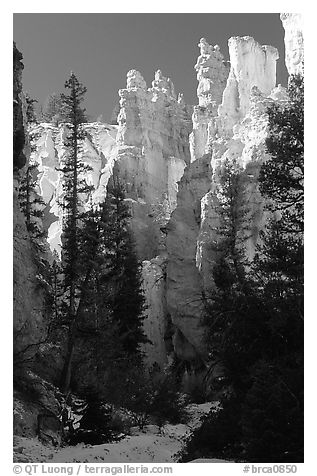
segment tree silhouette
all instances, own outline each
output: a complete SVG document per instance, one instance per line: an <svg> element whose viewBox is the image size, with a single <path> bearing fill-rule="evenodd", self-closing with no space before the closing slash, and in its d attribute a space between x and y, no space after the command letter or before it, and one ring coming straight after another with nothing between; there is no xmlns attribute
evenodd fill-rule
<svg viewBox="0 0 317 476"><path fill-rule="evenodd" d="M63 209L62 259L65 282L65 293L68 297L68 316L69 326L67 355L62 377L62 389L67 392L70 384L72 360L74 349L74 338L76 326L78 288L80 284L80 278L79 245L78 232L83 219L82 199L92 190L85 181L85 173L92 168L84 164L80 154L82 150L82 142L85 136L82 124L86 121L85 111L82 107L86 89L78 80L73 72L65 83L65 89L70 90L68 94L61 94L62 106L63 113L66 121L66 138L64 142L65 152L63 159L64 164L61 169L63 176L63 198L60 204Z"/></svg>

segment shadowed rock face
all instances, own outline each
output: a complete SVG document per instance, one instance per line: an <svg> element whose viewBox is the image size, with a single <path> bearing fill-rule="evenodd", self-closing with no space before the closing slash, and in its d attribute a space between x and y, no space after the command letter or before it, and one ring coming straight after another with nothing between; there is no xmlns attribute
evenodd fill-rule
<svg viewBox="0 0 317 476"><path fill-rule="evenodd" d="M43 284L40 279L38 267L35 258L36 254L25 224L25 217L21 211L18 198L19 183L24 174L29 163L30 152L25 109L25 101L22 89L22 56L14 44L13 96L14 100L14 121L13 125L14 141L13 159L14 163L13 220L13 319L14 369L14 434L29 437L39 436L49 443L57 444L61 442L61 427L59 419L61 396L52 384L40 377L37 373L40 369L35 357L47 335L49 317ZM51 381L48 369L47 361L42 373L47 379ZM55 375L58 367L57 360L54 364Z"/></svg>
<svg viewBox="0 0 317 476"><path fill-rule="evenodd" d="M22 73L24 66L22 62L23 57L21 53L17 48L15 42L13 45L13 164L15 169L21 169L26 163L26 158L23 151L25 144L24 117L23 119L22 93Z"/></svg>
<svg viewBox="0 0 317 476"><path fill-rule="evenodd" d="M203 156L187 168L180 182L178 195L177 206L172 215L167 227L167 250L168 254L167 265L167 309L176 328L180 329L189 342L197 349L198 355L203 353L203 330L200 320L203 308L201 275L196 265L197 240L201 224L201 200L210 188L211 178L210 156ZM182 358L182 349L180 345L175 351L178 357Z"/></svg>
<svg viewBox="0 0 317 476"><path fill-rule="evenodd" d="M15 173L14 178L13 211L13 236L14 258L13 266L14 326L14 343L15 351L18 355L18 361L24 358L22 351L30 344L40 341L45 334L46 326L44 294L37 277L38 273L34 260L34 254L25 223L25 218L20 209L18 198L19 181L25 171L24 167L27 163L29 154L27 128L24 97L22 90L22 55L14 44L13 50L14 58L13 83L14 109L14 122L13 126L14 138L14 152L13 157ZM33 353L37 348L33 347Z"/></svg>

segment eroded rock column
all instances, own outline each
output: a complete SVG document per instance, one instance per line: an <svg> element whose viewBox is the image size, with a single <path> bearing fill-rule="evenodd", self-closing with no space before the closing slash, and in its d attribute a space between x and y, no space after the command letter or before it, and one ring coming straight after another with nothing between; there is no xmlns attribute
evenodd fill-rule
<svg viewBox="0 0 317 476"><path fill-rule="evenodd" d="M285 61L287 69L289 74L303 74L304 68L304 48L303 25L303 18L301 14L295 13L282 13L280 16L285 32L284 43L285 41Z"/></svg>

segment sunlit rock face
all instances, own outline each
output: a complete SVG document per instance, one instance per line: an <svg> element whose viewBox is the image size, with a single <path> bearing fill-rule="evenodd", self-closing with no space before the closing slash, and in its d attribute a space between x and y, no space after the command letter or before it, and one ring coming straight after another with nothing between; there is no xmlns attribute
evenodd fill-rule
<svg viewBox="0 0 317 476"><path fill-rule="evenodd" d="M176 96L174 85L170 79L163 76L160 70L156 71L151 88L147 88L145 81L139 72L133 70L128 72L126 89L119 90L120 102L119 125L117 138L118 150L116 165L116 171L126 187L126 194L130 200L132 215L132 225L139 257L143 260L143 273L145 294L147 303L144 324L145 332L151 342L144 347L148 365L158 364L161 368L167 360L167 353L165 344L166 322L166 260L167 254L166 227L177 204L178 183L183 175L185 167L190 162L189 135L191 128L191 108L185 104L182 95Z"/></svg>
<svg viewBox="0 0 317 476"><path fill-rule="evenodd" d="M198 45L200 49L200 55L194 68L197 72L197 76L198 84L197 93L199 105L195 106L192 117L193 128L190 137L191 159L193 161L208 152L208 138L211 132L212 122L212 117L216 116L218 107L222 100L223 92L225 88L229 72L229 66L227 61L226 63L218 45L213 46L208 44L205 38L202 38Z"/></svg>
<svg viewBox="0 0 317 476"><path fill-rule="evenodd" d="M176 329L180 331L187 344L174 346L174 350L179 358L190 361L193 366L197 358L206 356L203 325L201 321L204 310L204 298L211 296L214 288L212 271L217 258L214 245L219 238L215 230L219 224L218 181L219 170L225 160L237 161L244 171L241 179L245 187L246 199L251 204L249 213L250 229L245 244L247 255L252 259L263 220L263 204L258 190L257 179L261 163L265 160L265 139L267 135L267 122L266 107L277 98L285 97L285 91L281 87L274 89L275 85L276 61L279 55L274 47L260 45L251 37L234 37L229 40L230 71L217 46L211 47L204 38L199 43L200 55L195 66L198 82L198 99L199 105L194 107L193 120L193 131L190 137L191 153L191 162L180 181L176 207L168 224L167 247L168 252L167 271L167 310ZM191 344L191 358L185 350L189 348L187 343Z"/></svg>
<svg viewBox="0 0 317 476"><path fill-rule="evenodd" d="M267 45L262 46L250 37L234 37L229 39L230 70L227 62L225 62L218 46L210 46L204 38L199 43L201 53L194 68L198 71L197 77L199 84L197 90L199 105L194 107L193 119L193 131L190 138L191 150L191 160L193 161L212 150L212 143L215 137L226 139L232 135L233 126L244 118L250 107L250 97L252 88L256 86L262 94L268 95L276 83L276 62L279 56L276 48Z"/></svg>
<svg viewBox="0 0 317 476"><path fill-rule="evenodd" d="M46 204L43 221L48 235L47 240L52 250L60 254L61 248L62 216L63 212L61 205L63 199L62 174L60 170L63 165L65 150L64 144L66 132L64 124L56 127L51 124L41 124L32 127L32 133L36 138L36 149L31 156L31 162L37 164L38 176L37 180L39 193ZM94 203L98 203L105 197L107 184L112 172L117 150L116 142L117 126L97 123L91 123L84 126L86 137L81 148L80 156L85 164L90 166L91 170L86 173L85 178L87 184L95 186L92 198ZM84 197L83 204L89 206Z"/></svg>
<svg viewBox="0 0 317 476"><path fill-rule="evenodd" d="M276 62L279 56L276 48L266 45L262 46L251 37L234 37L229 39L230 71L226 87L223 94L222 102L219 108L219 116L221 119L221 124L225 131L230 131L234 124L244 118L250 106L250 97L251 89L255 86L265 95L269 94L275 85L276 81Z"/></svg>
<svg viewBox="0 0 317 476"><path fill-rule="evenodd" d="M251 236L246 245L252 260L259 230L261 226L262 207L256 180L261 166L266 157L265 146L265 140L267 136L267 120L266 109L277 98L285 97L285 90L280 87L275 89L276 77L276 61L279 57L276 49L270 46L262 46L250 37L234 37L229 40L230 70L222 101L218 108L218 113L210 122L209 132L206 148L210 153L213 172L212 185L208 194L202 201L203 214L202 219L201 234L199 240L199 251L197 251L197 264L201 269L206 263L207 259L203 259L204 253L203 241L207 238L205 229L209 230L209 240L216 240L211 230L216 227L209 224L215 219L213 210L217 209L217 180L218 171L226 159L230 162L236 161L243 168L246 177L245 181L246 195L252 205ZM209 251L209 256L213 255Z"/></svg>
<svg viewBox="0 0 317 476"><path fill-rule="evenodd" d="M130 203L133 217L132 224L135 233L140 259L152 259L164 248L164 235L160 228L165 225L176 205L177 185L190 158L188 136L191 129L190 108L186 106L181 96L177 99L171 79L163 77L161 71L157 71L151 88L147 88L144 80L139 72L132 70L127 74L127 88L119 91L120 99L120 111L118 115L118 125L110 125L99 123L90 123L83 126L86 137L81 148L80 156L84 163L90 166L92 170L86 173L85 178L86 182L94 187L92 202L97 203L104 199L108 181L113 172L113 167L116 162L116 171L126 190L126 196ZM32 128L32 134L38 135L36 149L31 158L38 166L38 182L39 192L47 205L44 219L48 233L48 241L52 250L60 251L60 243L62 210L60 206L62 199L61 167L65 153L64 141L66 132L64 124L57 127L50 124L41 124Z"/></svg>
<svg viewBox="0 0 317 476"><path fill-rule="evenodd" d="M165 235L163 230L176 204L177 184L183 174L186 164L190 162L190 156L188 138L191 129L190 108L186 106L181 96L176 97L174 86L170 79L163 76L160 70L156 72L151 88L147 88L144 80L139 72L132 70L127 74L127 88L119 91L121 109L118 118L119 129L117 138L118 148L118 156L117 161L118 173L126 187L127 196L133 200L132 205L133 220L132 225L136 238L139 255L142 259L148 260L153 258L165 249Z"/></svg>
<svg viewBox="0 0 317 476"><path fill-rule="evenodd" d="M259 191L258 180L261 165L268 157L265 144L268 133L268 123L267 108L275 103L282 104L288 99L286 90L280 85L276 86L276 62L279 56L275 47L263 46L250 37L233 37L229 41L230 68L225 87L222 82L209 82L209 94L202 94L208 90L206 82L201 80L202 75L198 74L198 99L199 105L194 107L193 120L193 131L190 137L191 153L191 163L184 175L181 184L194 167L196 176L202 175L203 169L207 164L210 169L210 180L207 184L204 177L199 183L201 190L205 189L205 193L192 193L192 202L198 200L200 206L196 206L197 225L195 231L186 235L190 241L186 246L188 250L187 256L169 246L170 250L167 279L178 271L178 279L167 281L167 309L170 309L171 317L175 322L184 322L184 326L178 324L187 339L194 344L197 354L205 347L202 339L199 343L198 332L202 309L192 306L187 316L185 310L177 314L177 310L184 308L186 303L201 301L200 296L212 296L214 287L212 273L217 257L214 246L220 238L216 230L219 224L219 174L225 161L236 162L241 168L241 183L244 189L245 201L248 205L248 229L244 231L244 248L246 256L252 261L263 228L267 219L264 200ZM303 72L303 40L300 15L295 14L281 14L285 33L286 63L290 74ZM177 199L177 206L170 221L168 238L173 242L173 234L187 222L180 215L186 193L181 187ZM200 45L201 51L195 69L202 63L201 58L214 53L216 47L210 47L206 41L201 41ZM226 65L217 50L219 72L212 70L213 78L224 78ZM197 274L187 269L189 258ZM183 297L177 293L177 288L186 290ZM193 283L192 288L185 282L189 280ZM189 183L185 189L191 189ZM197 336L196 342L193 336Z"/></svg>
<svg viewBox="0 0 317 476"><path fill-rule="evenodd" d="M287 69L289 74L303 74L304 64L304 48L303 25L303 18L301 14L295 13L282 13L280 16L285 32L285 61Z"/></svg>
<svg viewBox="0 0 317 476"><path fill-rule="evenodd" d="M119 177L126 190L126 200L129 204L132 216L131 224L139 258L143 262L144 283L148 304L144 325L150 340L155 343L147 346L149 365L159 361L161 366L166 359L164 348L165 310L165 293L166 226L177 203L178 183L182 176L186 165L190 162L189 135L191 128L191 108L185 104L182 95L176 96L173 83L158 70L155 74L151 89L147 87L145 81L138 71L132 70L127 73L127 88L119 90L120 102L120 109L117 119L119 125L110 125L98 123L86 124L83 127L87 137L81 145L80 157L91 169L84 177L87 183L95 188L89 203L83 196L83 206L102 201L105 197L109 178L114 174ZM63 196L61 167L65 156L65 125L57 127L50 124L41 124L32 128L32 135L37 135L36 150L32 155L32 161L37 164L38 176L38 192L45 201L44 227L48 233L48 241L52 250L60 254L61 248L62 217L63 211L61 205Z"/></svg>
<svg viewBox="0 0 317 476"><path fill-rule="evenodd" d="M226 63L218 45L213 46L208 44L205 38L202 38L198 45L200 48L200 55L194 68L197 72L197 78L198 82L197 95L199 102L199 106L204 107L211 105L216 106L221 103L224 87L225 89L229 71L228 61Z"/></svg>

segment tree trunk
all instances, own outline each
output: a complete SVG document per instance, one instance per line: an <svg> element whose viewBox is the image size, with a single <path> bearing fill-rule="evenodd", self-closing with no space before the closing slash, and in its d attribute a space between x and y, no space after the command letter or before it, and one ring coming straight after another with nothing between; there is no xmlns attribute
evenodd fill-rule
<svg viewBox="0 0 317 476"><path fill-rule="evenodd" d="M75 311L75 302L74 291L71 286L70 299L70 309L71 319L72 319L68 335L68 347L64 365L62 373L61 382L61 389L64 394L69 393L72 374L72 367L74 352L74 348L76 328L76 323L77 319L80 314L83 305L84 297L86 293L87 288L87 284L89 280L91 269L87 273L85 279L83 290L83 294L80 299L76 313Z"/></svg>
<svg viewBox="0 0 317 476"><path fill-rule="evenodd" d="M67 352L63 369L61 379L61 384L60 386L62 393L66 394L69 393L72 374L72 367L74 352L74 332L75 330L73 322L68 333Z"/></svg>
<svg viewBox="0 0 317 476"><path fill-rule="evenodd" d="M75 301L75 284L72 282L70 290L70 294L69 317L71 322L68 333L67 352L63 369L62 373L61 384L61 388L63 393L68 393L70 386L72 370L72 364L74 351L75 331L76 322Z"/></svg>

